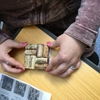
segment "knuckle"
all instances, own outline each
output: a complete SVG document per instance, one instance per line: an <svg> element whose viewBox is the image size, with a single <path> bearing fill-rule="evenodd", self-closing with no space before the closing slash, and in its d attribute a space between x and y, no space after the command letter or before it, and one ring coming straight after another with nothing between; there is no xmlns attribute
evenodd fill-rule
<svg viewBox="0 0 100 100"><path fill-rule="evenodd" d="M66 55L62 54L59 54L60 58L58 58L62 61L68 61L68 57L67 59Z"/></svg>
<svg viewBox="0 0 100 100"><path fill-rule="evenodd" d="M5 69L5 72L11 72L10 69Z"/></svg>
<svg viewBox="0 0 100 100"><path fill-rule="evenodd" d="M2 69L4 72L8 72L7 71L2 65Z"/></svg>
<svg viewBox="0 0 100 100"><path fill-rule="evenodd" d="M7 70L3 69L4 72L7 72Z"/></svg>
<svg viewBox="0 0 100 100"><path fill-rule="evenodd" d="M4 58L5 57L1 55L0 58L1 63L2 62Z"/></svg>
<svg viewBox="0 0 100 100"><path fill-rule="evenodd" d="M71 65L75 65L76 61L77 60L72 60L70 61Z"/></svg>
<svg viewBox="0 0 100 100"><path fill-rule="evenodd" d="M66 75L66 77L70 76L72 73L68 71Z"/></svg>
<svg viewBox="0 0 100 100"><path fill-rule="evenodd" d="M78 60L77 58L73 58L70 62L71 65L77 65L75 64L79 61Z"/></svg>
<svg viewBox="0 0 100 100"><path fill-rule="evenodd" d="M58 71L58 73L60 73L64 72L64 69L62 68L61 67Z"/></svg>

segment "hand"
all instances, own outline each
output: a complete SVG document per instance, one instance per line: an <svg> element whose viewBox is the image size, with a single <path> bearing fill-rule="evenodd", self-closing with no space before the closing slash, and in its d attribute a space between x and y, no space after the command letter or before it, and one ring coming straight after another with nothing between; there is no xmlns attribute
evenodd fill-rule
<svg viewBox="0 0 100 100"><path fill-rule="evenodd" d="M65 34L63 34L57 38L54 42L47 42L47 44L50 48L54 48L59 47L59 51L56 57L51 61L46 70L48 72L53 75L55 75L61 77L66 77L72 74L75 70L71 69L70 66L74 66L76 70L77 69L79 68L81 63L80 59L85 50L86 46L86 45L79 41Z"/></svg>
<svg viewBox="0 0 100 100"><path fill-rule="evenodd" d="M9 39L5 41L0 45L0 61L2 69L7 72L15 73L19 73L25 70L23 65L14 59L15 58L10 57L9 52L14 48L20 48L18 49L23 48L27 45L27 42L21 42L23 43L16 42L12 40Z"/></svg>

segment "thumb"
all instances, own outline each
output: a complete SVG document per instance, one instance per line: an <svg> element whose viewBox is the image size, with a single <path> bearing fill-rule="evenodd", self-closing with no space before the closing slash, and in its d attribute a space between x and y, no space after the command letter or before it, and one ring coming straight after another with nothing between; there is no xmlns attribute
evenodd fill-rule
<svg viewBox="0 0 100 100"><path fill-rule="evenodd" d="M18 42L14 41L11 43L11 47L16 48L23 48L29 43L25 42Z"/></svg>
<svg viewBox="0 0 100 100"><path fill-rule="evenodd" d="M53 42L49 42L49 40L46 44L51 48L55 48L59 46L59 42L58 44L56 40Z"/></svg>

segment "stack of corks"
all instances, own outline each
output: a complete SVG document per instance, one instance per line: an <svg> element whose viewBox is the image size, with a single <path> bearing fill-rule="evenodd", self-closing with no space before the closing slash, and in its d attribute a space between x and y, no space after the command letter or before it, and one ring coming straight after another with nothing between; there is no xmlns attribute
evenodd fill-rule
<svg viewBox="0 0 100 100"><path fill-rule="evenodd" d="M25 68L28 69L40 69L45 70L49 62L49 47L47 45L41 44L28 44L25 48L25 53L24 51L25 56L24 60Z"/></svg>

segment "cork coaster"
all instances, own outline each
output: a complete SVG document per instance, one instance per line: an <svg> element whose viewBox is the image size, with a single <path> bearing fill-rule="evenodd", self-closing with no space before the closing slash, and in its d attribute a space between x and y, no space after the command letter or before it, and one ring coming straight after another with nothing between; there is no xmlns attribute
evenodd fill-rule
<svg viewBox="0 0 100 100"><path fill-rule="evenodd" d="M28 44L25 48L25 52L24 53L25 57L24 60L25 68L28 69L38 69L45 70L49 62L49 52L50 50L48 46L43 44Z"/></svg>

